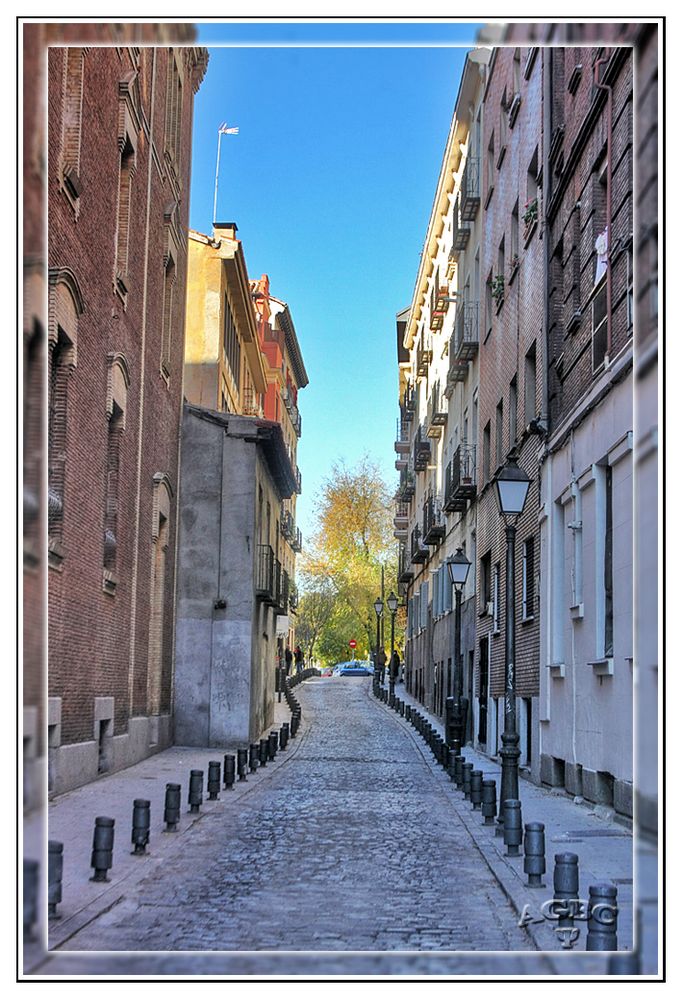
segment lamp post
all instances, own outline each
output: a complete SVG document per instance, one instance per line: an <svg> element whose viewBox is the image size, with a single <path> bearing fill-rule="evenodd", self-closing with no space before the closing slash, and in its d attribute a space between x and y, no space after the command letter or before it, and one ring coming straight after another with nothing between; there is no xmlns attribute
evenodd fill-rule
<svg viewBox="0 0 683 1000"><path fill-rule="evenodd" d="M387 599L387 603L391 616L391 655L389 669L390 696L394 694L395 677L394 676L394 665L393 661L395 637L395 618L397 611L399 602L397 596L392 591Z"/></svg>
<svg viewBox="0 0 683 1000"><path fill-rule="evenodd" d="M464 553L462 547L459 547L454 555L447 560L448 571L452 584L456 589L455 624L455 664L456 694L454 718L454 725L460 746L464 746L465 728L465 714L463 710L462 698L463 684L461 646L461 597L471 564Z"/></svg>
<svg viewBox="0 0 683 1000"><path fill-rule="evenodd" d="M378 687L380 683L381 671L379 659L380 641L380 621L383 611L384 606L381 597L378 597L374 603L374 608L376 613L377 625L375 669Z"/></svg>
<svg viewBox="0 0 683 1000"><path fill-rule="evenodd" d="M506 557L505 695L504 708L504 729L501 739L502 746L499 754L501 758L501 780L498 822L502 824L503 804L507 799L519 799L518 771L519 749L519 737L516 724L515 685L515 589L514 582L515 566L514 551L516 522L524 507L531 481L513 459L509 459L494 481L499 509L504 518L507 548Z"/></svg>

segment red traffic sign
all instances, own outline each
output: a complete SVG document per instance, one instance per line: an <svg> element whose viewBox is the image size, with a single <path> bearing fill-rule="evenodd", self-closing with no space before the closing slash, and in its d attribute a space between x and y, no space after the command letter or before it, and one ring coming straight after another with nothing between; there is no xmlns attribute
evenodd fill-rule
<svg viewBox="0 0 683 1000"><path fill-rule="evenodd" d="M349 644L350 648L355 649L357 645L356 641L357 640L353 639L349 641Z"/></svg>

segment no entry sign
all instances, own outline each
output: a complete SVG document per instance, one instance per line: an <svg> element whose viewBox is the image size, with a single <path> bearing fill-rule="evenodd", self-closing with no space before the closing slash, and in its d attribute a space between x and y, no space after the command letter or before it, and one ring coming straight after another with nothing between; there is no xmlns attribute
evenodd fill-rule
<svg viewBox="0 0 683 1000"><path fill-rule="evenodd" d="M357 640L353 639L349 641L349 644L350 648L355 649L357 645L356 641Z"/></svg>

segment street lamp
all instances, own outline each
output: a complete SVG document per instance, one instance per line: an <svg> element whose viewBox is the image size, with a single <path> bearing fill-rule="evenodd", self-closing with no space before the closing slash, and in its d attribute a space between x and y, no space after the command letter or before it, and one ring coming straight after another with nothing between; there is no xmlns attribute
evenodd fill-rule
<svg viewBox="0 0 683 1000"><path fill-rule="evenodd" d="M380 638L380 621L383 611L384 606L381 597L378 597L374 603L374 608L376 613L377 621L376 655L375 660L375 669L377 680L378 686L380 682L380 665L379 660Z"/></svg>
<svg viewBox="0 0 683 1000"><path fill-rule="evenodd" d="M515 568L514 551L516 522L523 509L531 482L529 478L513 459L509 459L495 479L496 494L500 512L504 516L507 548L506 557L506 602L504 730L501 737L502 747L500 751L501 763L501 784L498 823L502 824L504 800L519 798L518 771L518 761L520 756L519 739L516 723L515 688L515 591L514 582Z"/></svg>
<svg viewBox="0 0 683 1000"><path fill-rule="evenodd" d="M389 670L390 696L394 694L394 686L395 682L394 673L394 666L393 662L395 635L395 618L399 603L398 597L392 591L387 599L387 603L391 616L391 656Z"/></svg>
<svg viewBox="0 0 683 1000"><path fill-rule="evenodd" d="M452 585L456 587L455 648L456 702L455 701L454 724L456 736L460 746L464 746L465 728L465 715L462 696L463 686L461 644L461 597L471 564L463 551L462 547L459 547L454 555L447 559L448 570Z"/></svg>

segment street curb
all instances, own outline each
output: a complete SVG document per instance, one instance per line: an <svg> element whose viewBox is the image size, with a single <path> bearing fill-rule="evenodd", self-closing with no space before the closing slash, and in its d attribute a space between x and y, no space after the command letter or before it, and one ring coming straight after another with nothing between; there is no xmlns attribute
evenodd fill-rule
<svg viewBox="0 0 683 1000"><path fill-rule="evenodd" d="M434 778L442 778L438 783L441 791L467 832L509 903L520 918L528 905L533 920L541 923L529 922L523 928L534 944L538 953L542 954L557 976L565 974L556 939L547 925L547 921L540 916L540 906L547 899L552 898L552 884L536 889L525 886L515 868L498 853L493 843L480 840L479 834L484 825L473 822L472 814L482 815L463 806L466 801L447 794L447 788L458 791L441 765L437 763L427 745L421 739L410 723L383 702L376 699L370 687L367 692L368 699L396 721L412 739ZM581 950L565 949L568 956L596 959L599 953L587 953ZM607 974L603 968L597 974ZM521 854L518 862L524 862ZM495 827L490 827L492 835Z"/></svg>
<svg viewBox="0 0 683 1000"><path fill-rule="evenodd" d="M204 819L220 816L233 803L241 800L295 758L313 726L302 713L302 722L297 736L290 740L285 752L279 750L275 760L269 763L268 767L257 771L258 779L236 784L230 792L224 789L216 802L204 801L203 810L170 840L165 840L163 853L141 856L139 867L111 880L99 895L66 918L47 922L47 940L43 939L45 951L35 956L35 964L23 967L25 972L30 973L40 967L51 953L62 950L69 940L100 916L112 909L126 898L126 893L155 871L160 865L175 857L183 849L186 842L184 838ZM163 835L165 831L159 829L158 834ZM209 751L216 748L205 748Z"/></svg>

